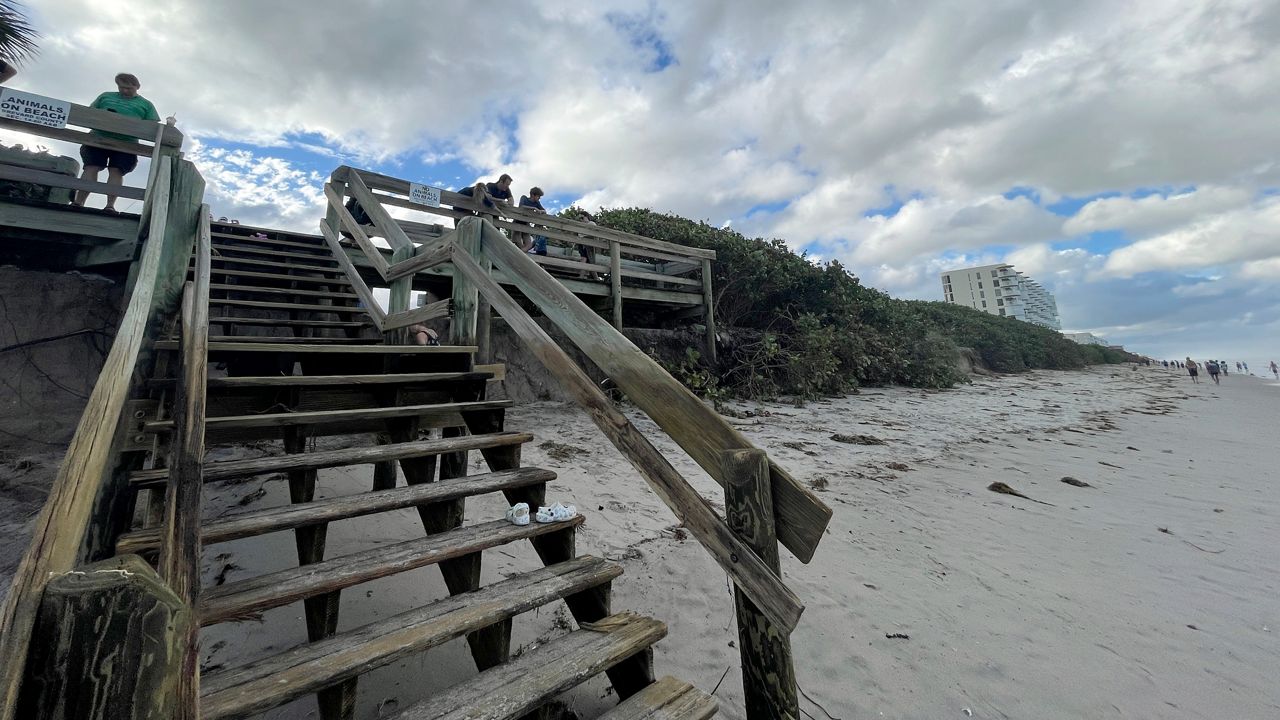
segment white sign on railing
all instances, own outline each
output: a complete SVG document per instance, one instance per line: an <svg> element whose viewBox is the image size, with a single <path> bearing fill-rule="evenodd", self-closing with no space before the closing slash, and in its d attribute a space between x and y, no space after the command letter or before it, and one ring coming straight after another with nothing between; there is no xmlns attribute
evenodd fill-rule
<svg viewBox="0 0 1280 720"><path fill-rule="evenodd" d="M72 103L56 99L2 87L0 91L0 117L51 128L63 128L67 125Z"/></svg>
<svg viewBox="0 0 1280 720"><path fill-rule="evenodd" d="M412 202L433 207L440 207L442 189L434 187L411 182L409 198Z"/></svg>

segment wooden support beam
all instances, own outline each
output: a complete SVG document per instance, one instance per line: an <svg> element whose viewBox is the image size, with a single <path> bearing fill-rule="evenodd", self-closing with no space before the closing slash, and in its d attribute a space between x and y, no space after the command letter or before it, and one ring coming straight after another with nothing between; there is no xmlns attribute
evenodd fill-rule
<svg viewBox="0 0 1280 720"><path fill-rule="evenodd" d="M705 470L723 486L719 455L720 451L753 446L749 441L639 348L589 308L567 288L545 272L505 239L496 229L485 225L482 230L484 251L522 294L537 305L630 399L647 414ZM810 561L833 513L819 498L771 460L772 484L779 540L804 563Z"/></svg>
<svg viewBox="0 0 1280 720"><path fill-rule="evenodd" d="M612 314L614 327L620 331L623 329L623 307L621 263L621 254L618 241L612 240L610 244L610 280L612 299Z"/></svg>
<svg viewBox="0 0 1280 720"><path fill-rule="evenodd" d="M174 397L175 435L170 444L169 479L166 489L159 569L166 583L189 608L197 606L200 589L200 532L203 458L204 454L208 332L208 306L210 255L211 245L207 217L208 205L201 208L195 255L195 281L187 284L183 300L181 374ZM193 623L178 649L183 658L181 671L177 680L174 718L181 720L198 720L199 674L198 627Z"/></svg>
<svg viewBox="0 0 1280 720"><path fill-rule="evenodd" d="M33 644L29 660L30 674L16 717L46 720L157 720L177 717L176 686L184 661L181 649L191 629L197 627L191 610L138 555L123 555L53 576L44 588L37 629L41 642Z"/></svg>
<svg viewBox="0 0 1280 720"><path fill-rule="evenodd" d="M402 320L409 309L412 291L412 276L405 276L391 282L387 312L389 317L400 315ZM397 345L406 344L408 340L408 333L402 328L408 325L393 328L389 327L384 319L382 327L386 344ZM392 258L393 265L413 257L413 245L406 247L398 247L393 251Z"/></svg>
<svg viewBox="0 0 1280 720"><path fill-rule="evenodd" d="M440 246L429 248L423 247L417 249L417 254L406 260L393 264L383 275L385 280L392 281L444 263L449 261L452 253L452 241L455 231L445 236ZM366 256L370 257L370 251L365 249ZM380 253L376 257L381 258ZM377 262L373 261L376 267Z"/></svg>
<svg viewBox="0 0 1280 720"><path fill-rule="evenodd" d="M109 194L129 199L144 200L145 190L141 188L84 180L74 176L8 165L0 165L0 180L24 182L53 187L81 190L93 193Z"/></svg>
<svg viewBox="0 0 1280 720"><path fill-rule="evenodd" d="M798 598L741 540L734 536L708 503L679 473L670 463L629 421L550 337L470 256L462 244L455 253L454 265L471 283L480 288L529 350L591 416L596 425L641 474L651 487L734 580L740 583L768 616L789 632L799 620L804 608ZM520 252L502 238L503 242L515 252Z"/></svg>
<svg viewBox="0 0 1280 720"><path fill-rule="evenodd" d="M449 316L452 303L452 299L445 299L411 310L393 313L387 316L383 324L383 331L401 328L439 318Z"/></svg>
<svg viewBox="0 0 1280 720"><path fill-rule="evenodd" d="M705 342L705 349L707 358L711 366L715 367L718 361L717 350L717 334L714 313L714 299L713 295L711 261L705 258L702 262L701 282L702 280L704 319L706 329Z"/></svg>
<svg viewBox="0 0 1280 720"><path fill-rule="evenodd" d="M329 212L333 212L341 227L329 227L334 230L340 230L344 229L351 234L368 259L370 263L384 280L388 278L389 266L372 241L343 204L341 193L332 183L326 183L324 191L329 204Z"/></svg>
<svg viewBox="0 0 1280 720"><path fill-rule="evenodd" d="M322 222L320 227L325 240L353 288L360 297L364 311L371 319L376 327L380 330L386 318L385 312L381 309L372 293L340 244L336 233Z"/></svg>
<svg viewBox="0 0 1280 720"><path fill-rule="evenodd" d="M108 215L65 208L21 205L12 203L0 203L0 226L12 227L102 238L123 241L133 241L138 238L139 220L133 217Z"/></svg>
<svg viewBox="0 0 1280 720"><path fill-rule="evenodd" d="M361 206L380 235L390 243L393 249L409 248L410 254L415 246L409 239L403 230L389 214L378 199L372 194L361 179L359 173L350 173L347 179L349 189Z"/></svg>
<svg viewBox="0 0 1280 720"><path fill-rule="evenodd" d="M450 328L450 345L475 345L477 336L477 319L478 291L473 279L466 276L455 273L452 284L453 316ZM481 220L474 218L464 218L457 229L453 245L455 249L454 256L465 255L470 259L480 256L481 242Z"/></svg>
<svg viewBox="0 0 1280 720"><path fill-rule="evenodd" d="M739 587L735 587L735 601L747 720L799 719L797 688L788 633L774 624ZM762 450L752 448L726 451L721 454L721 464L727 481L725 487L726 514L729 527L775 574L781 570L775 532L768 458Z"/></svg>

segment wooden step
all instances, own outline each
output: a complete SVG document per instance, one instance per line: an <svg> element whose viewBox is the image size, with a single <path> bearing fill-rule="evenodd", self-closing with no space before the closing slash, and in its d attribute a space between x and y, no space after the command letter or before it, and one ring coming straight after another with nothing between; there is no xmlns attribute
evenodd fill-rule
<svg viewBox="0 0 1280 720"><path fill-rule="evenodd" d="M243 235L213 232L211 238L213 242L228 240L259 245L286 247L311 250L329 253L329 249L322 238L317 236L315 243L307 242L299 242L295 240L280 240L268 238L259 238Z"/></svg>
<svg viewBox="0 0 1280 720"><path fill-rule="evenodd" d="M290 376L234 377L209 378L207 382L210 390L217 388L299 387L380 385L418 386L486 381L494 377L493 372L441 372L437 373L395 373L364 375L343 375L321 376L296 375Z"/></svg>
<svg viewBox="0 0 1280 720"><path fill-rule="evenodd" d="M232 515L212 521L201 527L200 536L202 544L206 545L405 508L546 483L556 478L555 472L538 468L520 468L513 470L467 476L430 483L362 493ZM117 553L140 553L158 550L161 538L160 528L151 528L123 534L117 541Z"/></svg>
<svg viewBox="0 0 1280 720"><path fill-rule="evenodd" d="M279 262L282 267L290 267L294 265L305 268L311 266L292 261L311 261L325 263L337 264L330 254L326 255L265 249L237 244L214 242L211 249L216 253L238 253L255 255L270 258L283 258Z"/></svg>
<svg viewBox="0 0 1280 720"><path fill-rule="evenodd" d="M222 269L211 270L211 275L251 278L257 280L277 280L307 284L333 285L348 286L351 285L346 277L333 278L304 275L291 275L279 273Z"/></svg>
<svg viewBox="0 0 1280 720"><path fill-rule="evenodd" d="M380 445L369 447L349 448L205 463L203 467L203 478L205 482L229 480L296 470L308 470L364 464L467 451L520 445L533 440L533 434L516 432L493 433ZM168 478L168 468L133 471L128 478L133 485L144 487L164 484Z"/></svg>
<svg viewBox="0 0 1280 720"><path fill-rule="evenodd" d="M659 680L595 720L707 720L716 714L718 706L716 699L685 682L668 676Z"/></svg>
<svg viewBox="0 0 1280 720"><path fill-rule="evenodd" d="M209 352L211 357L218 353L247 353L251 352L274 353L287 352L305 354L365 354L389 356L396 355L448 355L464 353L469 354L476 352L476 346L458 345L423 346L401 345L382 345L367 347L340 347L328 348L304 345L293 347L270 344L255 345L251 342L209 342ZM170 340L156 341L155 350L179 350L178 342Z"/></svg>
<svg viewBox="0 0 1280 720"><path fill-rule="evenodd" d="M356 345L380 344L385 341L380 337L301 337L293 335L283 336L255 335L211 335L208 339L212 342L236 342L240 341L260 343Z"/></svg>
<svg viewBox="0 0 1280 720"><path fill-rule="evenodd" d="M206 419L206 431L211 432L233 429L329 424L353 421L385 420L395 418L415 417L426 420L451 418L462 412L504 409L512 405L510 400L396 406L388 407L272 413L210 417ZM174 420L145 422L144 428L148 433L172 433Z"/></svg>
<svg viewBox="0 0 1280 720"><path fill-rule="evenodd" d="M239 292L249 294L289 295L307 298L317 298L340 299L346 301L354 301L360 298L354 293L349 293L291 288L272 287L248 285L213 283L209 286L211 291L218 291Z"/></svg>
<svg viewBox="0 0 1280 720"><path fill-rule="evenodd" d="M296 311L338 313L358 313L362 314L367 312L365 308L350 306L331 306L295 303L241 300L220 298L209 298L209 307L231 306L263 308Z"/></svg>
<svg viewBox="0 0 1280 720"><path fill-rule="evenodd" d="M394 720L514 720L541 706L556 696L649 647L666 635L666 626L657 620L627 613L620 613L542 645L390 717Z"/></svg>
<svg viewBox="0 0 1280 720"><path fill-rule="evenodd" d="M509 543L574 528L584 521L580 515L570 520L545 524L533 522L524 526L517 526L504 519L460 528L416 539L374 548L203 590L201 594L198 615L202 625L209 625L249 616L255 613L289 604L305 598L350 587L365 582L468 555Z"/></svg>
<svg viewBox="0 0 1280 720"><path fill-rule="evenodd" d="M244 258L235 258L224 256L214 256L210 258L212 263L234 264L270 268L278 270L282 267L282 263ZM330 268L293 265L287 265L289 269L311 273L315 275L336 276L345 277L345 272L339 268ZM212 274L218 274L221 268L212 268Z"/></svg>
<svg viewBox="0 0 1280 720"><path fill-rule="evenodd" d="M462 636L566 596L604 585L621 575L622 567L588 555L563 563L509 578L475 591L443 599L435 603L243 666L204 674L201 680L201 715L204 720L226 720L255 714Z"/></svg>
<svg viewBox="0 0 1280 720"><path fill-rule="evenodd" d="M209 322L215 324L258 325L258 326L328 328L343 329L355 329L369 327L374 327L370 321L335 321L313 320L297 320L274 318L242 317L231 316L210 317Z"/></svg>

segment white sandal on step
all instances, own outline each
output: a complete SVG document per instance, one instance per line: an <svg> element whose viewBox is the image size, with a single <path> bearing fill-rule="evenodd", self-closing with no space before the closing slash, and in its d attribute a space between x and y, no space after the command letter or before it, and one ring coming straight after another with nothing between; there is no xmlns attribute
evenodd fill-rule
<svg viewBox="0 0 1280 720"><path fill-rule="evenodd" d="M556 502L551 506L546 506L540 507L536 514L536 518L537 522L542 523L563 522L571 519L577 516L577 512L575 506L571 505L564 505L560 502Z"/></svg>
<svg viewBox="0 0 1280 720"><path fill-rule="evenodd" d="M506 513L506 517L512 524L520 526L528 525L530 521L529 504L521 502L511 507Z"/></svg>

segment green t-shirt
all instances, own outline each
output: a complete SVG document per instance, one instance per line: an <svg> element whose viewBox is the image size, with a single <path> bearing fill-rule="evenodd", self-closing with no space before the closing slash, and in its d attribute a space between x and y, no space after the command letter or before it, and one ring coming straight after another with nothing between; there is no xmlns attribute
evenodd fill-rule
<svg viewBox="0 0 1280 720"><path fill-rule="evenodd" d="M153 104L142 96L136 95L127 99L118 92L106 92L99 95L89 107L115 112L124 115L151 121L159 121L160 118ZM137 141L133 136L96 130L92 130L92 134L114 139L128 141Z"/></svg>

